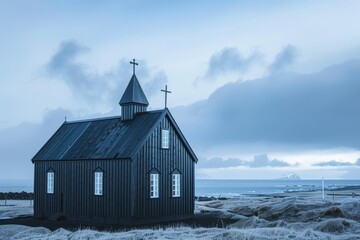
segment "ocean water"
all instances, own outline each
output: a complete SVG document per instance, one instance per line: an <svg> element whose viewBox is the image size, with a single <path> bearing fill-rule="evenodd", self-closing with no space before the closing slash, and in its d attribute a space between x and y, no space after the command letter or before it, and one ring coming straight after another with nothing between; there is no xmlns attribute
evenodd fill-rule
<svg viewBox="0 0 360 240"><path fill-rule="evenodd" d="M28 192L33 192L33 180L31 179L27 180L0 180L0 192L23 192L21 191Z"/></svg>
<svg viewBox="0 0 360 240"><path fill-rule="evenodd" d="M290 192L320 191L322 187L322 180L203 180L199 179L195 181L195 196L214 196L235 197L244 194L268 194ZM33 192L33 179L28 180L0 180L0 192ZM324 180L326 190L331 190L356 187L360 188L360 180Z"/></svg>
<svg viewBox="0 0 360 240"><path fill-rule="evenodd" d="M221 196L228 197L235 197L244 194L268 194L290 192L300 192L321 191L322 187L322 179L318 180L196 180L195 195L198 196L212 196L217 197ZM360 188L360 180L324 180L325 190L336 190L352 188Z"/></svg>

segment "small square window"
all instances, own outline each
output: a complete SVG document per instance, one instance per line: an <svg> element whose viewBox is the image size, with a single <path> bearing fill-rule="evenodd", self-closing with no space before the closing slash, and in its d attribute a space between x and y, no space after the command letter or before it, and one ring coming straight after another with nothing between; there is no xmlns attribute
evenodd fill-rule
<svg viewBox="0 0 360 240"><path fill-rule="evenodd" d="M169 147L169 130L163 129L161 132L161 145L163 149L168 149Z"/></svg>

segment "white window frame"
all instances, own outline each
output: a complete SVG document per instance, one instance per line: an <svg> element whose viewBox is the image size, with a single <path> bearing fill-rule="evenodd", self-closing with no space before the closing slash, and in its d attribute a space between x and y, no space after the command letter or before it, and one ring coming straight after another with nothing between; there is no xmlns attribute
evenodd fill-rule
<svg viewBox="0 0 360 240"><path fill-rule="evenodd" d="M163 149L169 149L169 140L170 136L169 136L170 134L168 129L162 129L161 134L161 145Z"/></svg>
<svg viewBox="0 0 360 240"><path fill-rule="evenodd" d="M54 194L54 172L52 171L48 171L47 174L47 193L50 194Z"/></svg>
<svg viewBox="0 0 360 240"><path fill-rule="evenodd" d="M159 174L157 173L152 173L154 174L150 174L150 198L158 198L159 196Z"/></svg>
<svg viewBox="0 0 360 240"><path fill-rule="evenodd" d="M181 181L181 175L177 173L176 174L172 174L172 197L180 197L181 195L180 191Z"/></svg>
<svg viewBox="0 0 360 240"><path fill-rule="evenodd" d="M94 194L97 196L102 196L103 194L103 172L101 171L98 171L94 172Z"/></svg>

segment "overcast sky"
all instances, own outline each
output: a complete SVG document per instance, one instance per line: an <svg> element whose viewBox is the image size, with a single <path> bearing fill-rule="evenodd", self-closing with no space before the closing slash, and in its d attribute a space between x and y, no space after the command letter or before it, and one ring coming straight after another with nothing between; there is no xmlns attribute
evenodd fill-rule
<svg viewBox="0 0 360 240"><path fill-rule="evenodd" d="M137 75L150 103L149 109L163 108L164 100L160 90L166 83L171 91L168 102L171 111L200 160L197 169L197 178L279 178L288 173L295 173L305 179L325 178L340 179L360 179L360 32L357 28L360 22L360 1L354 1L127 1L11 1L0 2L0 117L0 163L0 179L31 179L33 175L32 157L62 123L65 116L71 120L120 114L118 103L131 76L132 69L129 61L134 58L138 61Z"/></svg>

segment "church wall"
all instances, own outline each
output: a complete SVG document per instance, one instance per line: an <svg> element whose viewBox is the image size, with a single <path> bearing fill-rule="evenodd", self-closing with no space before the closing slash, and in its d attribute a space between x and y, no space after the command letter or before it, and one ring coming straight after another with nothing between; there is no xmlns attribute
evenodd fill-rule
<svg viewBox="0 0 360 240"><path fill-rule="evenodd" d="M133 206L134 217L138 219L151 218L160 218L166 216L179 216L190 215L194 213L194 196L195 192L194 171L195 164L187 150L170 121L166 116L158 125L154 131L149 137L136 158L133 164L137 177L133 183L135 191ZM150 198L150 171L155 169L159 172L159 198ZM176 169L181 172L181 197L172 197L172 172ZM161 129L170 129L170 145L169 149L161 149Z"/></svg>
<svg viewBox="0 0 360 240"><path fill-rule="evenodd" d="M35 181L34 192L35 196L34 205L34 209L35 217L47 217L57 213L61 213L70 219L85 222L107 222L116 223L122 219L128 219L130 216L130 177L129 179L131 164L130 160L103 160L75 161L41 161L35 163ZM103 196L94 196L94 171L98 168L103 169ZM47 171L51 168L55 171L54 194L47 194Z"/></svg>

